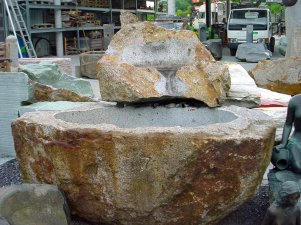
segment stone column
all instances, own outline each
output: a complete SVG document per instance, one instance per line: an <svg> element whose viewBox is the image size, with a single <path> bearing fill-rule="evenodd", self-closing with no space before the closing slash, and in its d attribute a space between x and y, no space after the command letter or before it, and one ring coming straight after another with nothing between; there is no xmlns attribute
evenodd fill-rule
<svg viewBox="0 0 301 225"><path fill-rule="evenodd" d="M174 0L168 0L168 15L176 15L176 9L175 4L176 6L176 1Z"/></svg>
<svg viewBox="0 0 301 225"><path fill-rule="evenodd" d="M63 33L61 32L56 32L56 52L58 57L62 57L64 55L64 51L63 45L64 47L63 40ZM55 28L62 28L61 10L59 9L55 9ZM61 5L61 1L59 0L55 0L54 3L56 5Z"/></svg>
<svg viewBox="0 0 301 225"><path fill-rule="evenodd" d="M5 57L11 60L10 65L10 72L16 72L18 69L19 64L18 61L18 46L17 37L11 35L6 38L5 55Z"/></svg>
<svg viewBox="0 0 301 225"><path fill-rule="evenodd" d="M286 23L286 31L287 43L286 58L293 56L297 56L301 57L301 15L300 17L301 9L301 0L298 0L296 4L290 7L286 7L285 13Z"/></svg>

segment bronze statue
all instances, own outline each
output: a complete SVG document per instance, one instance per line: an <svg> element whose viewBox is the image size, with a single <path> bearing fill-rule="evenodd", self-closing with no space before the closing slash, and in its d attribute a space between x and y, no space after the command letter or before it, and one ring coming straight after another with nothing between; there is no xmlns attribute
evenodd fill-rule
<svg viewBox="0 0 301 225"><path fill-rule="evenodd" d="M273 203L268 209L264 218L262 225L300 225L300 210L297 204L300 195L298 183L297 183L293 181L287 181L283 183L276 199Z"/></svg>
<svg viewBox="0 0 301 225"><path fill-rule="evenodd" d="M272 162L276 168L280 170L289 169L296 173L301 174L301 93L291 98L289 102L288 107L287 114L282 136L281 144L276 146L273 151L272 158ZM294 126L294 131L291 137L289 139L293 124Z"/></svg>

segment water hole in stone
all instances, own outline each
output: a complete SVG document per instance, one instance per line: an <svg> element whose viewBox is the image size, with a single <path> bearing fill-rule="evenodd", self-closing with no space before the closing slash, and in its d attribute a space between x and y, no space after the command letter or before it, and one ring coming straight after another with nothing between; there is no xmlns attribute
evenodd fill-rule
<svg viewBox="0 0 301 225"><path fill-rule="evenodd" d="M101 124L111 124L120 128L161 127L175 127L177 126L190 128L213 124L220 123L227 123L234 120L238 117L231 112L214 108L215 109L204 107L200 108L188 107L183 108L151 107L134 107L128 106L123 108L113 107L98 108L85 111L77 111L61 112L55 115L55 118L67 122L81 124L90 124L94 125Z"/></svg>

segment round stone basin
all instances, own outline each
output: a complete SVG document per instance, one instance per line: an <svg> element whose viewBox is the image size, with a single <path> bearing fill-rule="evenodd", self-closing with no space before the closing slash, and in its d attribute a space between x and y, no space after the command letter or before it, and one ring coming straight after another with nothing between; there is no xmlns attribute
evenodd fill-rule
<svg viewBox="0 0 301 225"><path fill-rule="evenodd" d="M156 107L157 108L149 107L128 107L124 108L106 107L108 108L94 109L86 111L68 112L63 112L55 115L55 118L71 123L84 124L109 124L121 128L136 128L159 127L185 127L189 128L194 127L198 127L206 125L222 123L227 123L237 119L237 116L231 112L222 110L218 110L207 108L203 108L200 110L196 108L178 108Z"/></svg>
<svg viewBox="0 0 301 225"><path fill-rule="evenodd" d="M91 106L60 112L37 112L25 114L12 124L16 153L19 160L21 173L25 182L57 184L65 193L72 213L77 216L93 223L146 225L169 224L214 224L247 200L254 196L269 163L274 140L275 128L269 117L257 111L232 106L212 109L206 108L129 107L121 108L92 104Z"/></svg>

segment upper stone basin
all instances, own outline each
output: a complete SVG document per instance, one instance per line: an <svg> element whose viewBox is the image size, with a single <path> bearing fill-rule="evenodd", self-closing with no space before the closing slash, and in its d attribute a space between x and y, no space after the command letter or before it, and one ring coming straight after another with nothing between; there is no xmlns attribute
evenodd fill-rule
<svg viewBox="0 0 301 225"><path fill-rule="evenodd" d="M231 82L228 66L214 60L211 54L192 31L184 30L170 30L158 27L149 22L140 22L123 26L113 37L104 56L98 62L98 76L102 100L115 102L130 103L165 101L183 100L192 99L204 103L210 107L214 107L222 105L230 88Z"/></svg>
<svg viewBox="0 0 301 225"><path fill-rule="evenodd" d="M25 182L56 184L65 192L72 213L93 223L138 225L171 224L176 225L191 224L215 224L221 219L255 194L270 160L275 130L270 118L257 111L232 106L212 109L206 108L129 107L121 108L93 104L88 107L58 112L41 112L27 113L12 124L16 153L19 160L21 173Z"/></svg>

